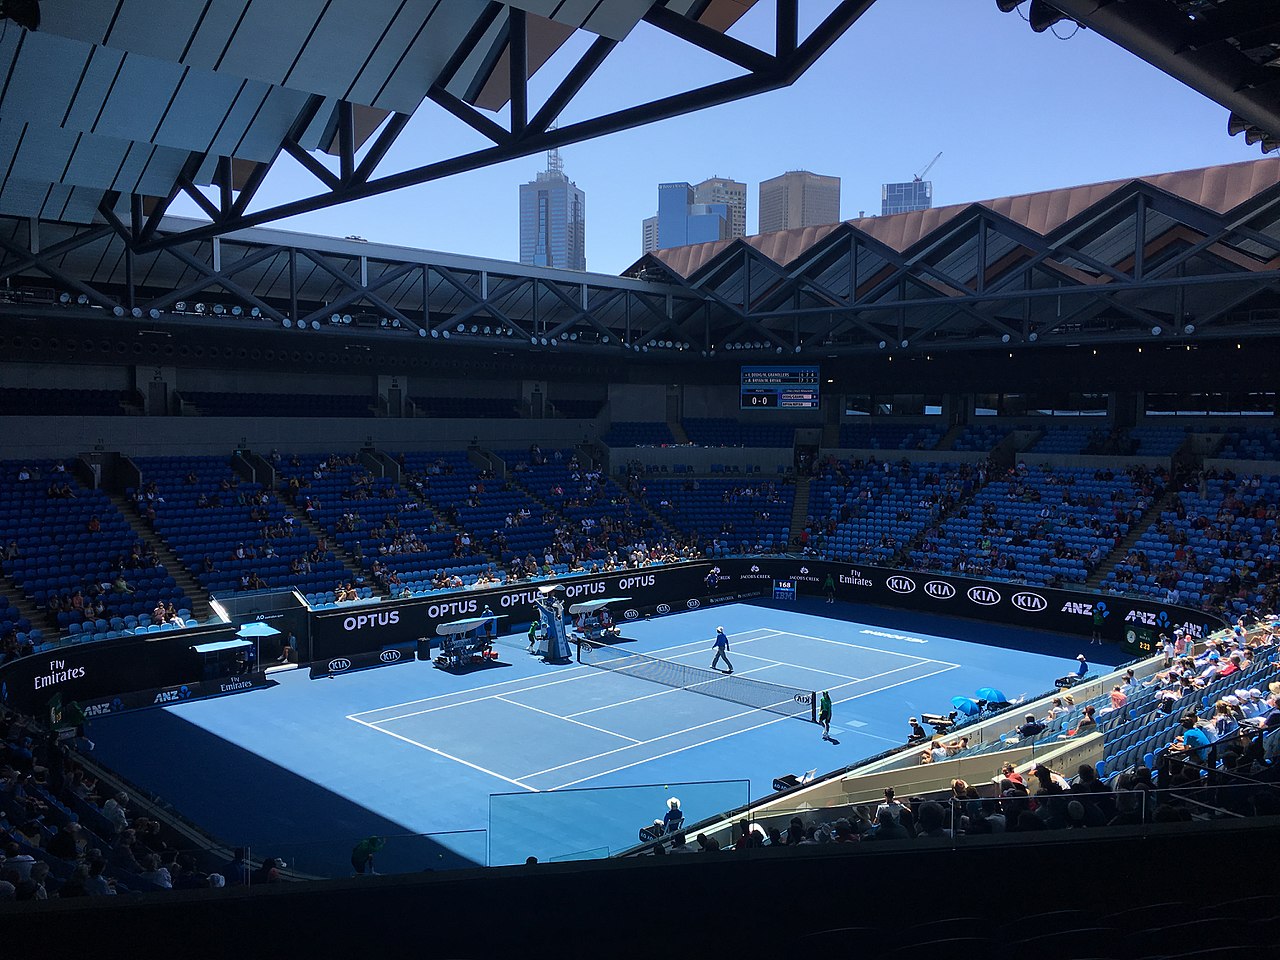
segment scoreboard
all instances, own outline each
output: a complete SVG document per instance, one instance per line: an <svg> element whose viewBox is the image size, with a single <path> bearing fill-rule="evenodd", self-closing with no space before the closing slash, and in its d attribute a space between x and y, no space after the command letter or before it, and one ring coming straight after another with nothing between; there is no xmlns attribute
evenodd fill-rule
<svg viewBox="0 0 1280 960"><path fill-rule="evenodd" d="M798 366L778 365L774 366L742 366L740 380L740 409L819 409L820 373L818 366Z"/></svg>
<svg viewBox="0 0 1280 960"><path fill-rule="evenodd" d="M775 579L773 582L773 599L781 601L794 601L796 598L796 582L792 579Z"/></svg>

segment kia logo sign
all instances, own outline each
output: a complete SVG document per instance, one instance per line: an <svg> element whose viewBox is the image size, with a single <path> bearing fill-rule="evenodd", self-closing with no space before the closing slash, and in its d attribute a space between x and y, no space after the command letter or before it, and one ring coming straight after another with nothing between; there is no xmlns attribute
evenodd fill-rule
<svg viewBox="0 0 1280 960"><path fill-rule="evenodd" d="M656 606L656 612L660 615L666 614L670 612L671 608L669 604L662 603Z"/></svg>
<svg viewBox="0 0 1280 960"><path fill-rule="evenodd" d="M886 585L891 591L901 594L911 594L916 588L916 583L911 578L898 575L888 577L886 581Z"/></svg>
<svg viewBox="0 0 1280 960"><path fill-rule="evenodd" d="M381 652L380 659L384 663L393 663L399 661L402 656L401 652L397 649L388 649Z"/></svg>
<svg viewBox="0 0 1280 960"><path fill-rule="evenodd" d="M697 598L692 598L687 601L686 605L688 609L696 609L700 606L700 602Z"/></svg>
<svg viewBox="0 0 1280 960"><path fill-rule="evenodd" d="M998 604L1001 599L1001 594L992 588L981 586L970 587L967 593L969 599L975 603L988 606Z"/></svg>
<svg viewBox="0 0 1280 960"><path fill-rule="evenodd" d="M639 611L634 608L629 608L624 611L624 617L629 620L636 620L640 615Z"/></svg>
<svg viewBox="0 0 1280 960"><path fill-rule="evenodd" d="M351 668L352 662L346 658L335 658L328 663L328 672L335 673L345 671Z"/></svg>
<svg viewBox="0 0 1280 960"><path fill-rule="evenodd" d="M1047 599L1038 594L1030 592L1018 592L1012 596L1011 602L1015 607L1028 612L1039 612L1045 610L1048 605Z"/></svg>
<svg viewBox="0 0 1280 960"><path fill-rule="evenodd" d="M950 599L956 595L956 588L949 582L935 580L927 582L923 588L924 592L932 598L941 600Z"/></svg>

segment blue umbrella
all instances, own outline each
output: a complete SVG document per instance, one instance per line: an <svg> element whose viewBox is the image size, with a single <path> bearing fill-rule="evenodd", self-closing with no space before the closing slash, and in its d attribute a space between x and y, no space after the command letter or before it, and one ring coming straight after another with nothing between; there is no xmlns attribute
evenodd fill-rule
<svg viewBox="0 0 1280 960"><path fill-rule="evenodd" d="M980 712L978 705L974 700L966 697L958 696L951 698L953 708L967 716L975 716Z"/></svg>
<svg viewBox="0 0 1280 960"><path fill-rule="evenodd" d="M985 700L991 703L1004 703L1009 701L1003 692L995 688L989 687L983 687L976 690L976 696L980 699Z"/></svg>
<svg viewBox="0 0 1280 960"><path fill-rule="evenodd" d="M244 638L273 636L277 635L281 632L264 623L255 621L241 626L237 632L237 636Z"/></svg>

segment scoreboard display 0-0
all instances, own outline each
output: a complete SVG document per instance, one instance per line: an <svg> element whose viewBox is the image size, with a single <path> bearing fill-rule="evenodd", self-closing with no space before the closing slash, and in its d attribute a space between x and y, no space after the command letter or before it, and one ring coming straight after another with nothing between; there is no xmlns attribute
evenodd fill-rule
<svg viewBox="0 0 1280 960"><path fill-rule="evenodd" d="M770 366L742 366L740 378L740 409L819 409L820 371L817 366L774 365Z"/></svg>

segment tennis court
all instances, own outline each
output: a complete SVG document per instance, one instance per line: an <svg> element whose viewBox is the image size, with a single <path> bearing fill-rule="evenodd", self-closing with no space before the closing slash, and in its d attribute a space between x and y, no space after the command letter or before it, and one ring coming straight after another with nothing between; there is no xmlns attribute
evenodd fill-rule
<svg viewBox="0 0 1280 960"><path fill-rule="evenodd" d="M944 710L951 697L997 681L1011 697L1044 691L1079 650L1078 641L977 623L803 600L793 605L742 603L624 624L618 654L641 653L677 666L708 667L716 625L726 626L735 673L714 696L679 689L621 670L576 663L552 667L527 654L520 633L499 640L503 666L455 676L421 662L313 681L297 670L270 690L100 718L91 730L101 755L130 779L165 798L221 838L258 847L305 844L330 836L349 840L363 835L487 830L490 796L555 791L573 815L528 837L530 854L574 849L573 817L610 817L609 788L640 784L666 785L695 781L743 781L751 798L765 795L780 774L831 770L904 742L908 714ZM764 709L752 680L767 684L763 703L808 717L811 708L793 701L791 691L830 691L834 703L833 744L822 741L820 726ZM611 847L627 845L640 825L630 810L620 815ZM477 859L476 835L439 842L466 859ZM719 699L721 692L743 697L756 707ZM661 799L656 799L645 817L662 816ZM716 812L685 808L692 821ZM580 811L574 805L589 794L594 800Z"/></svg>

